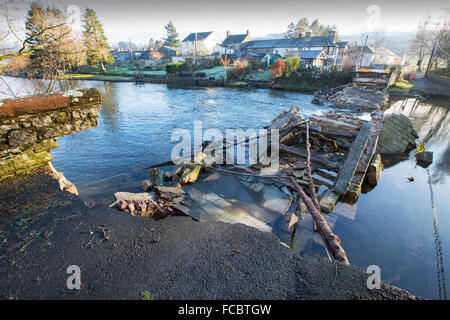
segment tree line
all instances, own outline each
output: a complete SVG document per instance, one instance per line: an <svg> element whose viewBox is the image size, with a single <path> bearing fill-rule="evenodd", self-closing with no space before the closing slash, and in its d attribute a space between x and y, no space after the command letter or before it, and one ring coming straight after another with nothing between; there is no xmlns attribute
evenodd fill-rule
<svg viewBox="0 0 450 320"><path fill-rule="evenodd" d="M327 36L328 32L332 30L337 30L335 25L321 25L318 19L313 20L310 24L307 18L302 17L296 24L292 22L288 25L287 30L284 35L286 39L291 39L300 38L305 32L310 31L313 36Z"/></svg>

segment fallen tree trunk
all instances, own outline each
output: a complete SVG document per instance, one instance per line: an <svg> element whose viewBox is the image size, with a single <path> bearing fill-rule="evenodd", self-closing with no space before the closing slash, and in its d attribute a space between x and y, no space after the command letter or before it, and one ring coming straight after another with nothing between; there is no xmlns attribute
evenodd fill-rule
<svg viewBox="0 0 450 320"><path fill-rule="evenodd" d="M308 209L319 231L323 236L330 251L335 259L349 265L349 262L345 252L341 245L339 237L335 235L320 212L320 210L315 207L313 202L305 193L293 177L290 177L290 180Z"/></svg>
<svg viewBox="0 0 450 320"><path fill-rule="evenodd" d="M308 182L309 182L308 187L311 197L308 197L301 187L298 184L295 178L291 175L289 178L311 215L319 231L322 235L326 242L326 244L335 259L349 265L349 262L345 252L341 245L339 237L335 235L322 215L321 212L320 206L313 182L311 166L311 156L309 138L309 125L307 122L306 135L306 145L307 159L306 170Z"/></svg>

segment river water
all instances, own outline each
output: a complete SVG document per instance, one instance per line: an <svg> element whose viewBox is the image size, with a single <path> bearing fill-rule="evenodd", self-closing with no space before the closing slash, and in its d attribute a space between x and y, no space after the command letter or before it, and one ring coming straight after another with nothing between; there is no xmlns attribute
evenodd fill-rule
<svg viewBox="0 0 450 320"><path fill-rule="evenodd" d="M147 177L147 171L136 170L142 167L168 160L174 143L170 141L173 130L182 128L192 131L194 120L202 120L203 129L217 128L223 131L228 128L257 129L267 125L272 118L288 107L299 106L303 116L325 112L330 109L310 104L312 95L264 90L241 90L218 88L196 90L186 89L169 89L165 85L86 81L77 83L81 87L98 87L104 98L97 127L70 135L58 138L59 148L52 150L53 166L76 185L82 199L111 200L114 192L119 191L140 192L139 183ZM340 238L351 263L364 269L371 265L380 266L382 280L421 296L432 299L447 298L446 281L450 252L450 147L450 122L449 103L445 101L417 102L413 99L394 101L386 112L402 113L412 118L415 127L428 150L434 151L434 162L427 170L417 166L413 155L402 161L390 161L383 172L378 185L368 193L361 194L356 204L352 206L340 203L329 216L334 222L333 230ZM317 240L303 235L313 231L298 227L294 234L277 234L279 238L304 257L322 255L317 250ZM414 178L413 182L407 181L410 176Z"/></svg>

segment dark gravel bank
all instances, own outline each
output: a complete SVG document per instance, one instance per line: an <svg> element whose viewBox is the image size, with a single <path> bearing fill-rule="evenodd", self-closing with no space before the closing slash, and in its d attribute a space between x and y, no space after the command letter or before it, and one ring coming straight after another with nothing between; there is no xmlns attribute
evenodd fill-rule
<svg viewBox="0 0 450 320"><path fill-rule="evenodd" d="M13 181L4 181L0 186L0 298L7 299L140 299L142 291L148 291L157 299L408 299L412 297L407 292L384 285L378 290L369 290L366 286L367 275L358 268L336 264L323 260L307 261L279 243L273 234L261 232L243 225L234 225L222 223L199 223L188 217L171 217L158 221L139 218L109 208L102 204L89 209L79 197L59 190L58 185L43 169L30 176ZM81 270L82 290L70 290L66 288L67 270L68 265L78 265Z"/></svg>

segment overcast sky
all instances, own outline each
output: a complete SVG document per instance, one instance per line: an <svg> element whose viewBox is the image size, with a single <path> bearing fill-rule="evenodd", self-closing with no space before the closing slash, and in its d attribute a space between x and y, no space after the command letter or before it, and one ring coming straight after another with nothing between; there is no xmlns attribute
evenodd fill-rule
<svg viewBox="0 0 450 320"><path fill-rule="evenodd" d="M145 0L63 0L57 2L59 7L66 8L72 5L78 6L82 9L87 6L95 9L104 27L109 41L113 43L130 38L134 43L147 43L150 37L157 39L165 36L164 25L171 19L179 33L181 38L193 31L216 31L222 38L227 30L237 33L244 33L248 28L253 37L259 37L268 34L285 32L287 25L292 21L296 22L300 17L306 17L310 20L317 18L323 24L337 25L340 34L352 34L379 29L389 32L398 31L414 31L419 21L427 16L442 17L448 14L450 6L448 0L383 0L379 1L369 0L352 1L346 0L322 0L318 1L306 0L219 0L169 0L163 1Z"/></svg>

